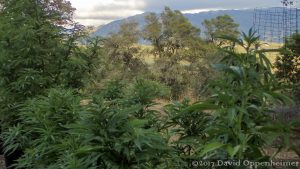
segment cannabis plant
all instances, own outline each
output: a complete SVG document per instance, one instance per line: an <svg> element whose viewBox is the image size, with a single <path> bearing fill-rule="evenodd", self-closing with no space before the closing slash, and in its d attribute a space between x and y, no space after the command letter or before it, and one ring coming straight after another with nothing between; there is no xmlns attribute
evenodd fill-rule
<svg viewBox="0 0 300 169"><path fill-rule="evenodd" d="M271 119L271 107L275 104L289 104L293 101L287 96L282 93L282 87L273 74L271 68L271 64L266 55L267 50L260 50L258 38L251 29L248 34L242 33L243 40L230 37L222 37L231 42L244 48L244 52L236 52L234 47L226 47L221 50L224 52L224 57L220 63L212 66L223 74L219 78L210 83L209 87L212 94L207 100L190 106L190 112L197 111L209 110L213 120L208 123L210 123L203 131L204 139L203 144L198 144L196 150L192 155L205 159L244 159L261 160L271 158L264 153L264 148L272 143L276 138L281 138L282 144L277 145L278 150L289 145L288 140L289 134L294 126L292 122L288 124L274 123ZM198 119L204 119L200 115ZM179 120L182 120L186 117L183 117Z"/></svg>

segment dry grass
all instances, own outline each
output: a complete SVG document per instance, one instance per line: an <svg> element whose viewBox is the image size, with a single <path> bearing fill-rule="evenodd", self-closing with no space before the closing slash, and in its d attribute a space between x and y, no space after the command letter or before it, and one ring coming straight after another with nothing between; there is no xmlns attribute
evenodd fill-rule
<svg viewBox="0 0 300 169"><path fill-rule="evenodd" d="M261 42L261 48L264 49L278 49L282 47L284 45L280 43L265 42ZM267 57L268 57L272 64L274 64L276 60L277 55L278 57L278 52L269 52L268 54L267 52ZM245 52L243 48L239 46L235 49L237 49L237 52Z"/></svg>
<svg viewBox="0 0 300 169"><path fill-rule="evenodd" d="M151 55L151 50L154 48L150 45L139 45L140 49L141 47L141 52L139 53L139 57L144 58L142 59L146 62L145 63L150 65L155 63L155 57L152 53ZM278 49L282 47L284 45L280 43L264 42L262 42L261 48L264 49ZM278 56L278 52L271 52L267 53L267 55L273 65L274 62L275 64L276 58ZM239 46L237 48L237 52L244 52L243 48ZM186 64L185 62L181 64Z"/></svg>

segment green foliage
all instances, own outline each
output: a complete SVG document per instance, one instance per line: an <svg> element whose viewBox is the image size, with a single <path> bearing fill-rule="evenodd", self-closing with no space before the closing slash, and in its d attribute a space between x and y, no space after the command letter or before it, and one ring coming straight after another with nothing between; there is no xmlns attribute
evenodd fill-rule
<svg viewBox="0 0 300 169"><path fill-rule="evenodd" d="M163 33L166 37L169 42L166 43L171 43L174 48L178 47L182 45L186 45L187 43L186 42L192 38L199 36L200 32L200 30L199 29L194 27L188 20L188 19L183 16L181 12L177 10L173 11L169 8L167 6L161 16L163 27Z"/></svg>
<svg viewBox="0 0 300 169"><path fill-rule="evenodd" d="M152 13L145 17L146 25L143 31L144 39L150 41L153 47L152 55L159 56L155 59L155 63L153 66L153 72L156 77L156 79L171 87L172 98L177 99L190 89L195 90L200 90L198 86L204 86L207 80L213 73L205 63L209 60L213 61L213 58L217 53L214 47L206 44L200 39L200 30L196 28L184 17L180 11L174 11L167 7L166 7L159 17L156 14ZM210 73L202 73L206 71ZM194 81L191 79L198 79Z"/></svg>
<svg viewBox="0 0 300 169"><path fill-rule="evenodd" d="M276 76L280 79L285 83L292 86L291 88L292 90L290 91L294 96L297 101L299 101L300 99L299 86L300 78L299 73L300 75L300 66L299 68L300 62L300 45L299 47L300 36L299 34L295 34L286 41L285 48L282 52L280 56L277 57L275 65L276 69Z"/></svg>
<svg viewBox="0 0 300 169"><path fill-rule="evenodd" d="M51 89L47 97L43 97L35 98L26 102L24 108L20 109L19 123L15 126L4 132L1 136L4 141L5 153L11 153L18 149L24 150L24 155L17 160L16 168L47 168L55 161L59 159L65 149L66 148L71 151L73 147L64 147L62 146L67 146L69 140L67 139L66 134L67 130L66 125L73 123L79 119L79 114L77 113L80 109L79 103L81 99L73 93L75 92L69 90L55 89Z"/></svg>
<svg viewBox="0 0 300 169"><path fill-rule="evenodd" d="M271 69L270 62L266 57L265 51L257 50L258 38L254 36L254 33L251 29L248 34L243 34L244 40L239 40L231 38L235 42L245 48L246 53L236 53L231 50L224 50L228 54L224 58L221 64L215 65L216 68L224 73L224 77L211 84L213 96L208 101L217 104L220 108L214 112L215 121L207 132L210 136L211 142L215 140L223 145L217 147L218 151L215 150L202 154L206 156L221 158L237 158L242 159L246 158L260 160L267 157L263 153L263 148L272 142L274 138L281 136L287 139L290 132L286 124L274 124L270 118L271 106L279 103L288 104L293 101L282 93L282 88L274 77ZM282 145L277 145L279 150L283 146L288 146L287 141ZM227 156L220 156L219 151L227 152Z"/></svg>
<svg viewBox="0 0 300 169"><path fill-rule="evenodd" d="M149 80L141 79L137 79L136 82L127 89L127 97L132 99L135 103L138 103L144 105L149 105L153 104L153 100L157 98L168 98L169 94L170 95L169 91L170 91L168 87L158 82Z"/></svg>
<svg viewBox="0 0 300 169"><path fill-rule="evenodd" d="M176 61L170 58L161 58L156 61L155 73L158 77L158 80L167 85L168 86L170 86L172 95L172 99L179 99L180 96L185 92L188 87L188 83L187 79L189 75L187 70L187 66L181 64L180 61Z"/></svg>
<svg viewBox="0 0 300 169"><path fill-rule="evenodd" d="M20 105L29 98L42 94L48 89L57 86L76 88L80 88L84 86L85 78L89 70L89 66L83 56L81 51L78 46L76 40L83 35L81 26L74 24L72 20L73 9L70 5L70 3L63 0L53 2L47 1L26 0L22 1L11 0L2 2L3 11L1 11L0 24L0 74L1 78L0 87L0 92L2 95L0 101L1 109L0 113L1 119L1 128L3 129L7 125L14 122ZM69 29L63 28L68 27Z"/></svg>
<svg viewBox="0 0 300 169"><path fill-rule="evenodd" d="M165 84L171 88L172 99L179 99L186 92L194 93L193 96L198 97L202 87L204 87L208 81L214 74L212 70L207 62L213 62L218 54L216 47L211 44L206 44L200 37L200 30L196 28L178 11L174 11L167 7L164 12L159 16L153 13L151 13L145 17L146 23L144 30L140 31L137 23L131 20L122 23L119 31L102 40L98 48L103 48L103 57L99 63L102 67L96 68L95 84L91 86L91 90L97 88L97 83L102 83L100 80L124 79L129 80L133 80L137 77L141 77L149 79L154 79ZM150 42L152 46L149 51L143 46L137 45L141 37ZM154 55L154 64L148 65L144 63L144 58L152 58Z"/></svg>
<svg viewBox="0 0 300 169"><path fill-rule="evenodd" d="M150 41L155 49L155 54L160 56L162 51L163 51L163 47L161 43L163 37L161 31L162 33L162 23L160 23L159 18L156 14L157 13L150 13L149 15L145 16L145 19L146 25L143 31L143 38L146 40Z"/></svg>
<svg viewBox="0 0 300 169"><path fill-rule="evenodd" d="M270 158L263 153L263 148L279 138L283 144L277 144L278 152L283 148L297 148L289 146L289 135L300 122L296 121L288 123L274 122L270 120L271 107L275 104L286 104L292 102L290 98L282 93L283 87L277 80L271 70L271 64L266 55L267 50L260 50L258 38L252 30L242 34L242 39L237 38L237 26L229 16L222 16L205 23L213 29L217 28L213 35L229 43L220 44L225 47L218 52L213 44L206 44L199 36L200 30L194 27L180 12L165 8L160 18L154 14L146 15L146 25L142 36L153 44L153 52L157 57L151 69L141 61L140 49L137 45L141 35L136 22L123 23L119 32L105 39L99 38L83 39L85 34L83 28L72 22L73 8L65 0L51 1L26 0L22 1L11 0L1 1L0 22L0 112L1 132L0 137L6 156L20 150L22 154L11 167L17 168L44 169L147 169L188 168L186 160L201 159L245 159L264 160ZM193 93L200 94L195 90L200 90L209 81L209 98L192 104L188 99L165 106L163 111L156 107L156 99L179 98L182 93L194 88ZM215 63L215 56L224 55L219 64L214 64L214 68L219 72L218 80L208 81L215 74L207 64ZM83 88L87 85L98 85L99 79L107 84L99 88ZM294 54L298 56L296 42L287 45ZM244 53L235 52L235 44L245 49ZM87 90L83 98L81 89ZM223 35L229 31L234 34ZM79 40L86 45L79 45Z"/></svg>
<svg viewBox="0 0 300 169"><path fill-rule="evenodd" d="M196 105L192 106L191 105L189 100L185 99L183 102L179 102L165 106L165 112L168 114L167 119L164 125L165 129L171 129L170 133L172 137L171 141L171 145L175 147L179 154L183 159L192 159L197 160L196 156L194 156L197 149L200 145L204 144L207 137L205 129L211 124L212 120L211 116L209 113L201 111L201 106ZM209 109L209 107L214 105L204 105L205 109ZM196 106L198 110L194 110Z"/></svg>
<svg viewBox="0 0 300 169"><path fill-rule="evenodd" d="M134 114L140 108L136 107L132 107L120 109L116 109L115 107L109 108L108 106L91 103L89 107L89 111L85 113L83 119L73 126L72 134L82 136L85 141L85 144L78 152L80 156L94 155L97 159L92 162L100 165L99 168L154 168L162 162L161 158L167 155L168 149L165 141L157 132L152 129L145 129L145 125L147 124L147 120L140 120L135 118Z"/></svg>
<svg viewBox="0 0 300 169"><path fill-rule="evenodd" d="M138 55L140 49L137 45L140 36L137 22L131 21L130 22L126 22L122 24L118 33L112 34L111 33L110 37L106 38L104 42L104 46L108 57L106 63L104 64L113 64L113 71L120 70L120 71L123 76L127 76L129 78L135 75L139 72L141 73L146 71L147 70L145 66L141 60L137 55Z"/></svg>
<svg viewBox="0 0 300 169"><path fill-rule="evenodd" d="M157 99L161 99L170 97L170 91L168 87L158 82L144 79L137 79L133 84L126 88L125 93L125 97L126 99L124 103L123 101L123 106L128 107L132 106L137 108L137 110L134 114L136 118L141 119L145 119L148 121L147 124L147 128L152 128L157 130L158 132L161 128L160 119L161 114L162 113L157 110L156 110L151 107L157 105L154 100Z"/></svg>
<svg viewBox="0 0 300 169"><path fill-rule="evenodd" d="M155 82L147 81L137 81L128 92L132 92L136 94L127 99L126 98L120 99L107 98L108 100L103 99L103 94L96 95L90 103L86 106L80 106L80 97L75 95L73 91L58 89L51 89L47 97L41 97L29 100L21 111L18 125L12 127L1 135L4 141L5 153L11 153L18 149L24 150L24 155L18 159L15 165L16 168L30 168L34 169L45 168L90 168L155 168L159 166L166 168L168 164L165 160L170 159L172 155L172 149L168 147L167 140L163 138L156 128L148 127L151 119L146 116L142 117L137 117L137 113L144 109L144 113L153 113L149 108L155 97L164 95L160 90L160 85ZM111 85L114 86L116 83L112 81ZM135 103L131 100L138 101Z"/></svg>
<svg viewBox="0 0 300 169"><path fill-rule="evenodd" d="M233 48L223 48L224 56L220 64L215 64L214 68L223 73L221 77L210 83L209 87L211 91L211 95L206 101L188 105L186 101L176 106L172 105L167 109L170 115L170 124L174 125L175 130L174 135L178 137L179 149L187 156L184 158L223 159L241 159L264 160L271 158L266 155L263 150L266 146L272 144L275 139L283 138L282 144L277 144L278 152L283 147L289 147L288 139L292 130L296 126L292 124L276 123L272 121L270 115L271 111L270 107L275 104L288 104L293 103L291 99L282 93L282 86L278 83L271 70L270 63L265 54L266 50L257 50L258 38L254 36L254 32L251 29L248 34L243 34L244 39L237 39L230 37L225 39L235 43L246 49L244 53L236 53Z"/></svg>
<svg viewBox="0 0 300 169"><path fill-rule="evenodd" d="M219 16L210 20L206 20L202 23L204 26L206 30L205 33L208 40L220 46L224 45L224 43L226 43L225 39L221 39L218 37L226 35L237 39L240 33L238 29L239 25L235 23L233 19L228 15L221 15L223 16Z"/></svg>
<svg viewBox="0 0 300 169"><path fill-rule="evenodd" d="M104 99L109 100L114 100L120 98L122 98L124 94L124 84L119 80L115 80L107 82L105 86L104 85L104 90L102 90L101 95Z"/></svg>

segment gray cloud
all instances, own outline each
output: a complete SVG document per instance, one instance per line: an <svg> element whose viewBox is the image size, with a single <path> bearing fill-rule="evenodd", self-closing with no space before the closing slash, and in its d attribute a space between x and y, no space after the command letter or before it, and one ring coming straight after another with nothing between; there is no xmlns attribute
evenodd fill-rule
<svg viewBox="0 0 300 169"><path fill-rule="evenodd" d="M142 10L144 7L144 1L138 0L112 0L100 1L94 0L88 1L91 3L90 4L79 1L80 0L71 0L71 2L73 1L76 9L78 10L75 12L75 20L85 25L93 25L97 26L98 25L105 24L114 20L115 20L145 12Z"/></svg>

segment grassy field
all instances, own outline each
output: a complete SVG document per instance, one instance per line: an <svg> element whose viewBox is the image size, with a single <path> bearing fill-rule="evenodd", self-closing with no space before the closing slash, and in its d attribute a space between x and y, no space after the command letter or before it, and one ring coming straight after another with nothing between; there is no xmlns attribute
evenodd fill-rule
<svg viewBox="0 0 300 169"><path fill-rule="evenodd" d="M280 43L265 42L260 43L262 44L261 47L263 49L278 49L282 47L284 45ZM275 63L276 59L277 55L278 57L278 52L271 52L267 53L268 58L270 59L271 63ZM242 52L243 52L245 51L241 48L243 47L238 46L240 47L237 47L237 51Z"/></svg>
<svg viewBox="0 0 300 169"><path fill-rule="evenodd" d="M148 45L140 45L138 46L142 49L140 54L138 55L142 58L143 58L146 64L153 64L155 60L155 56L153 54L149 54L152 52L150 52L153 48L152 46ZM266 49L278 49L282 47L283 45L284 44L276 43L266 42L262 42L262 44L261 48ZM278 52L271 52L267 53L268 58L270 59L271 63L275 63L276 59L277 55L278 57ZM244 52L243 48L239 46L237 48L238 53L239 52ZM182 63L185 64L187 63Z"/></svg>

